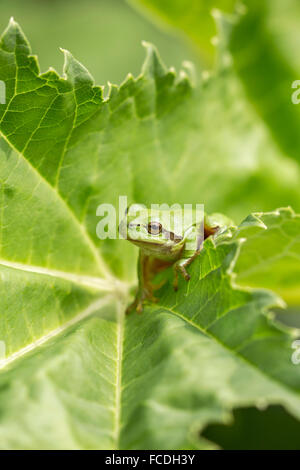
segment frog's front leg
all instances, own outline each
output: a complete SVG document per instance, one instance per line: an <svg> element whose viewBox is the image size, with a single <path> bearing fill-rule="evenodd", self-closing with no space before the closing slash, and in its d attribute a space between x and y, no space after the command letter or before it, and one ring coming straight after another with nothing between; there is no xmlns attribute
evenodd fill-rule
<svg viewBox="0 0 300 470"><path fill-rule="evenodd" d="M136 296L134 300L128 307L125 314L129 314L131 311L135 310L139 313L141 313L143 309L143 305L145 300L147 299L153 302L156 302L156 299L153 295L153 287L151 283L151 273L150 258L141 251L140 252L138 262L138 282L139 280L138 290Z"/></svg>
<svg viewBox="0 0 300 470"><path fill-rule="evenodd" d="M190 280L190 276L186 269L187 266L193 262L195 258L199 255L202 248L203 241L207 238L216 234L219 230L219 226L215 225L210 225L207 221L203 228L202 224L198 225L196 235L195 242L195 251L191 256L180 259L174 263L174 279L173 286L175 291L179 290L178 289L178 274L180 273L185 280L188 281Z"/></svg>
<svg viewBox="0 0 300 470"><path fill-rule="evenodd" d="M187 281L191 280L190 279L190 276L186 269L187 266L192 263L195 258L199 255L200 251L201 250L196 250L193 255L188 258L179 259L179 260L174 263L174 278L173 287L176 292L178 289L178 274L181 274L183 278Z"/></svg>

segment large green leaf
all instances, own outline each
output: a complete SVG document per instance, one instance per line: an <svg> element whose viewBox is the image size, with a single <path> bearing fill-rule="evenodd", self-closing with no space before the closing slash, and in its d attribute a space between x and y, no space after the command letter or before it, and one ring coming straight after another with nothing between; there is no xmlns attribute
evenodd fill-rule
<svg viewBox="0 0 300 470"><path fill-rule="evenodd" d="M299 401L300 371L290 361L292 336L272 325L261 312L277 304L276 298L266 291L249 292L231 288L230 274L239 246L235 243L222 242L217 247L208 239L205 249L191 270L192 278L190 284L182 284L177 294L165 285L158 305L147 308L141 316L133 315L124 322L122 313L116 322L114 301L101 300L87 319L62 325L49 336L43 345L32 347L33 351L22 351L1 375L1 415L0 432L2 448L192 448L209 445L196 436L208 422L226 422L230 417L231 407L253 404L259 406L269 403L282 403L290 412L299 417ZM31 273L26 280L30 287ZM51 280L44 279L44 285Z"/></svg>
<svg viewBox="0 0 300 470"><path fill-rule="evenodd" d="M149 305L141 316L123 317L132 282L136 278L135 251L126 240L100 241L96 235L96 207L103 202L117 205L119 195L128 195L128 202L204 202L210 210L226 211L241 218L253 209L272 209L271 205L293 204L300 208L298 189L299 173L293 174L293 164L284 166L282 157L243 99L236 101L231 97L244 96L229 67L194 89L186 74L166 70L153 47L147 44L147 58L141 75L136 79L130 75L120 87L111 86L109 97L104 98L85 68L65 51L64 79L52 70L40 76L37 63L20 28L12 21L0 40L0 78L7 84L7 105L0 105L1 248L0 259L0 340L6 343L6 356L1 362L0 385L0 444L1 448L127 448L203 448L214 447L198 434L209 422L227 422L234 407L278 403L299 419L300 370L291 362L293 332L277 327L265 313L282 303L273 293L263 290L243 290L232 284L232 273L242 241L222 236L215 243L208 238L201 254L191 267L191 283L181 282L178 292L174 293L169 282L162 288L157 305ZM250 219L239 229L244 238L247 230L250 246L258 222Z"/></svg>
<svg viewBox="0 0 300 470"><path fill-rule="evenodd" d="M192 279L189 284L182 282L177 295L166 285L162 290L158 305L146 308L142 315L133 315L125 319L112 299L99 301L87 318L64 325L47 337L42 346L35 346L32 351L21 351L0 375L1 413L0 432L2 448L122 448L128 449L159 448L194 448L211 446L197 435L210 422L225 422L229 420L232 407L254 405L260 407L272 403L281 403L299 419L300 369L290 362L292 335L276 327L262 313L278 303L276 297L266 291L244 291L232 287L230 277L239 244L223 241L216 246L208 239L201 255L191 268ZM31 283L31 273L27 278L27 286Z"/></svg>
<svg viewBox="0 0 300 470"><path fill-rule="evenodd" d="M0 105L0 131L15 151L10 159L20 163L5 183L9 190L3 194L6 202L16 185L11 182L12 177L24 181L24 164L38 185L36 192L48 190L56 201L64 221L71 218L83 237L82 241L89 252L72 259L68 267L60 266L63 270L84 272L78 265L96 257L98 267L88 268L88 274L97 269L109 276L102 257L120 277L131 279L135 277L135 266L130 262L133 251L113 242L101 244L96 235L96 211L98 204L105 202L118 207L118 195L127 195L129 202L205 203L207 211L221 211L239 220L253 210L271 210L275 207L292 204L295 210L300 210L300 196L299 191L300 171L284 160L249 107L239 84L229 67L196 88L192 88L187 75L183 73L177 78L175 72L165 69L152 45L147 45L147 57L142 74L136 80L130 75L120 87L111 86L109 98L103 99L101 88L95 86L87 70L66 51L65 55L64 80L53 70L40 75L36 58L30 55L30 47L16 23L11 22L1 41L0 60L0 78L7 84L7 106ZM10 197L10 211L3 211L3 258L23 263L30 255L31 263L57 269L56 260L40 260L40 247L35 238L41 239L40 231L30 230L32 241L29 246L20 246L21 253L8 251L12 242L7 219L19 201ZM22 227L32 227L31 211L25 212L22 206L22 217L17 218ZM56 244L58 263L64 263L65 244ZM2 144L3 152L12 152ZM17 192L25 190L18 186Z"/></svg>

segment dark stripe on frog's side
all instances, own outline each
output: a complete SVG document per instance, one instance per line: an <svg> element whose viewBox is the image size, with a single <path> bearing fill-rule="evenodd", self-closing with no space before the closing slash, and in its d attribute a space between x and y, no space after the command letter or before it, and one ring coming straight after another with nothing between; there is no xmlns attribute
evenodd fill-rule
<svg viewBox="0 0 300 470"><path fill-rule="evenodd" d="M176 243L180 243L178 242L182 241L183 237L182 237L178 235L177 235L173 232L168 231L163 228L162 227L162 231L170 240L175 242Z"/></svg>
<svg viewBox="0 0 300 470"><path fill-rule="evenodd" d="M183 237L180 236L175 234L176 233L167 230L162 227L162 233L166 235L170 240L176 242L174 243L179 243L181 240L182 242ZM143 224L131 224L133 223L129 224L130 227L139 227ZM147 226L146 225L142 225L146 228L147 230ZM150 242L146 244L151 244L151 242ZM130 239L131 241L133 240L131 239ZM155 244L154 242L153 244Z"/></svg>

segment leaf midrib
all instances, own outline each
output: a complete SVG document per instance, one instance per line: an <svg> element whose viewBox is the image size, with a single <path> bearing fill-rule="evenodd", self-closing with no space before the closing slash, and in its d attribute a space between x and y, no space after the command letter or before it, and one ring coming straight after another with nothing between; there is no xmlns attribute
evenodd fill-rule
<svg viewBox="0 0 300 470"><path fill-rule="evenodd" d="M4 359L0 361L0 371L13 362L31 352L42 345L65 331L69 328L89 317L98 310L103 307L111 301L112 297L108 293L108 295L99 299L92 303L86 308L70 320L41 337L37 340L29 344L8 356Z"/></svg>
<svg viewBox="0 0 300 470"><path fill-rule="evenodd" d="M131 285L130 284L113 276L109 279L84 275L46 268L39 266L32 265L9 261L0 259L0 265L19 270L45 276L49 276L64 280L83 286L92 288L101 291L121 293L126 294Z"/></svg>
<svg viewBox="0 0 300 470"><path fill-rule="evenodd" d="M116 352L117 350L116 365L116 382L115 405L115 423L114 428L115 450L120 448L121 418L122 404L122 372L123 354L124 332L124 324L125 320L123 306L121 302L118 302L117 309L117 345Z"/></svg>

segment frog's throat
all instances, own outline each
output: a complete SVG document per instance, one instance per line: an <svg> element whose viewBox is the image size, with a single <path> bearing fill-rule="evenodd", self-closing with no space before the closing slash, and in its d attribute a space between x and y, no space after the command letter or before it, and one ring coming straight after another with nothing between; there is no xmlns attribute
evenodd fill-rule
<svg viewBox="0 0 300 470"><path fill-rule="evenodd" d="M179 258L184 248L185 244L182 239L180 242L169 245L158 244L154 242L146 242L132 239L128 238L131 242L137 246L145 252L154 257L165 259L175 259Z"/></svg>

